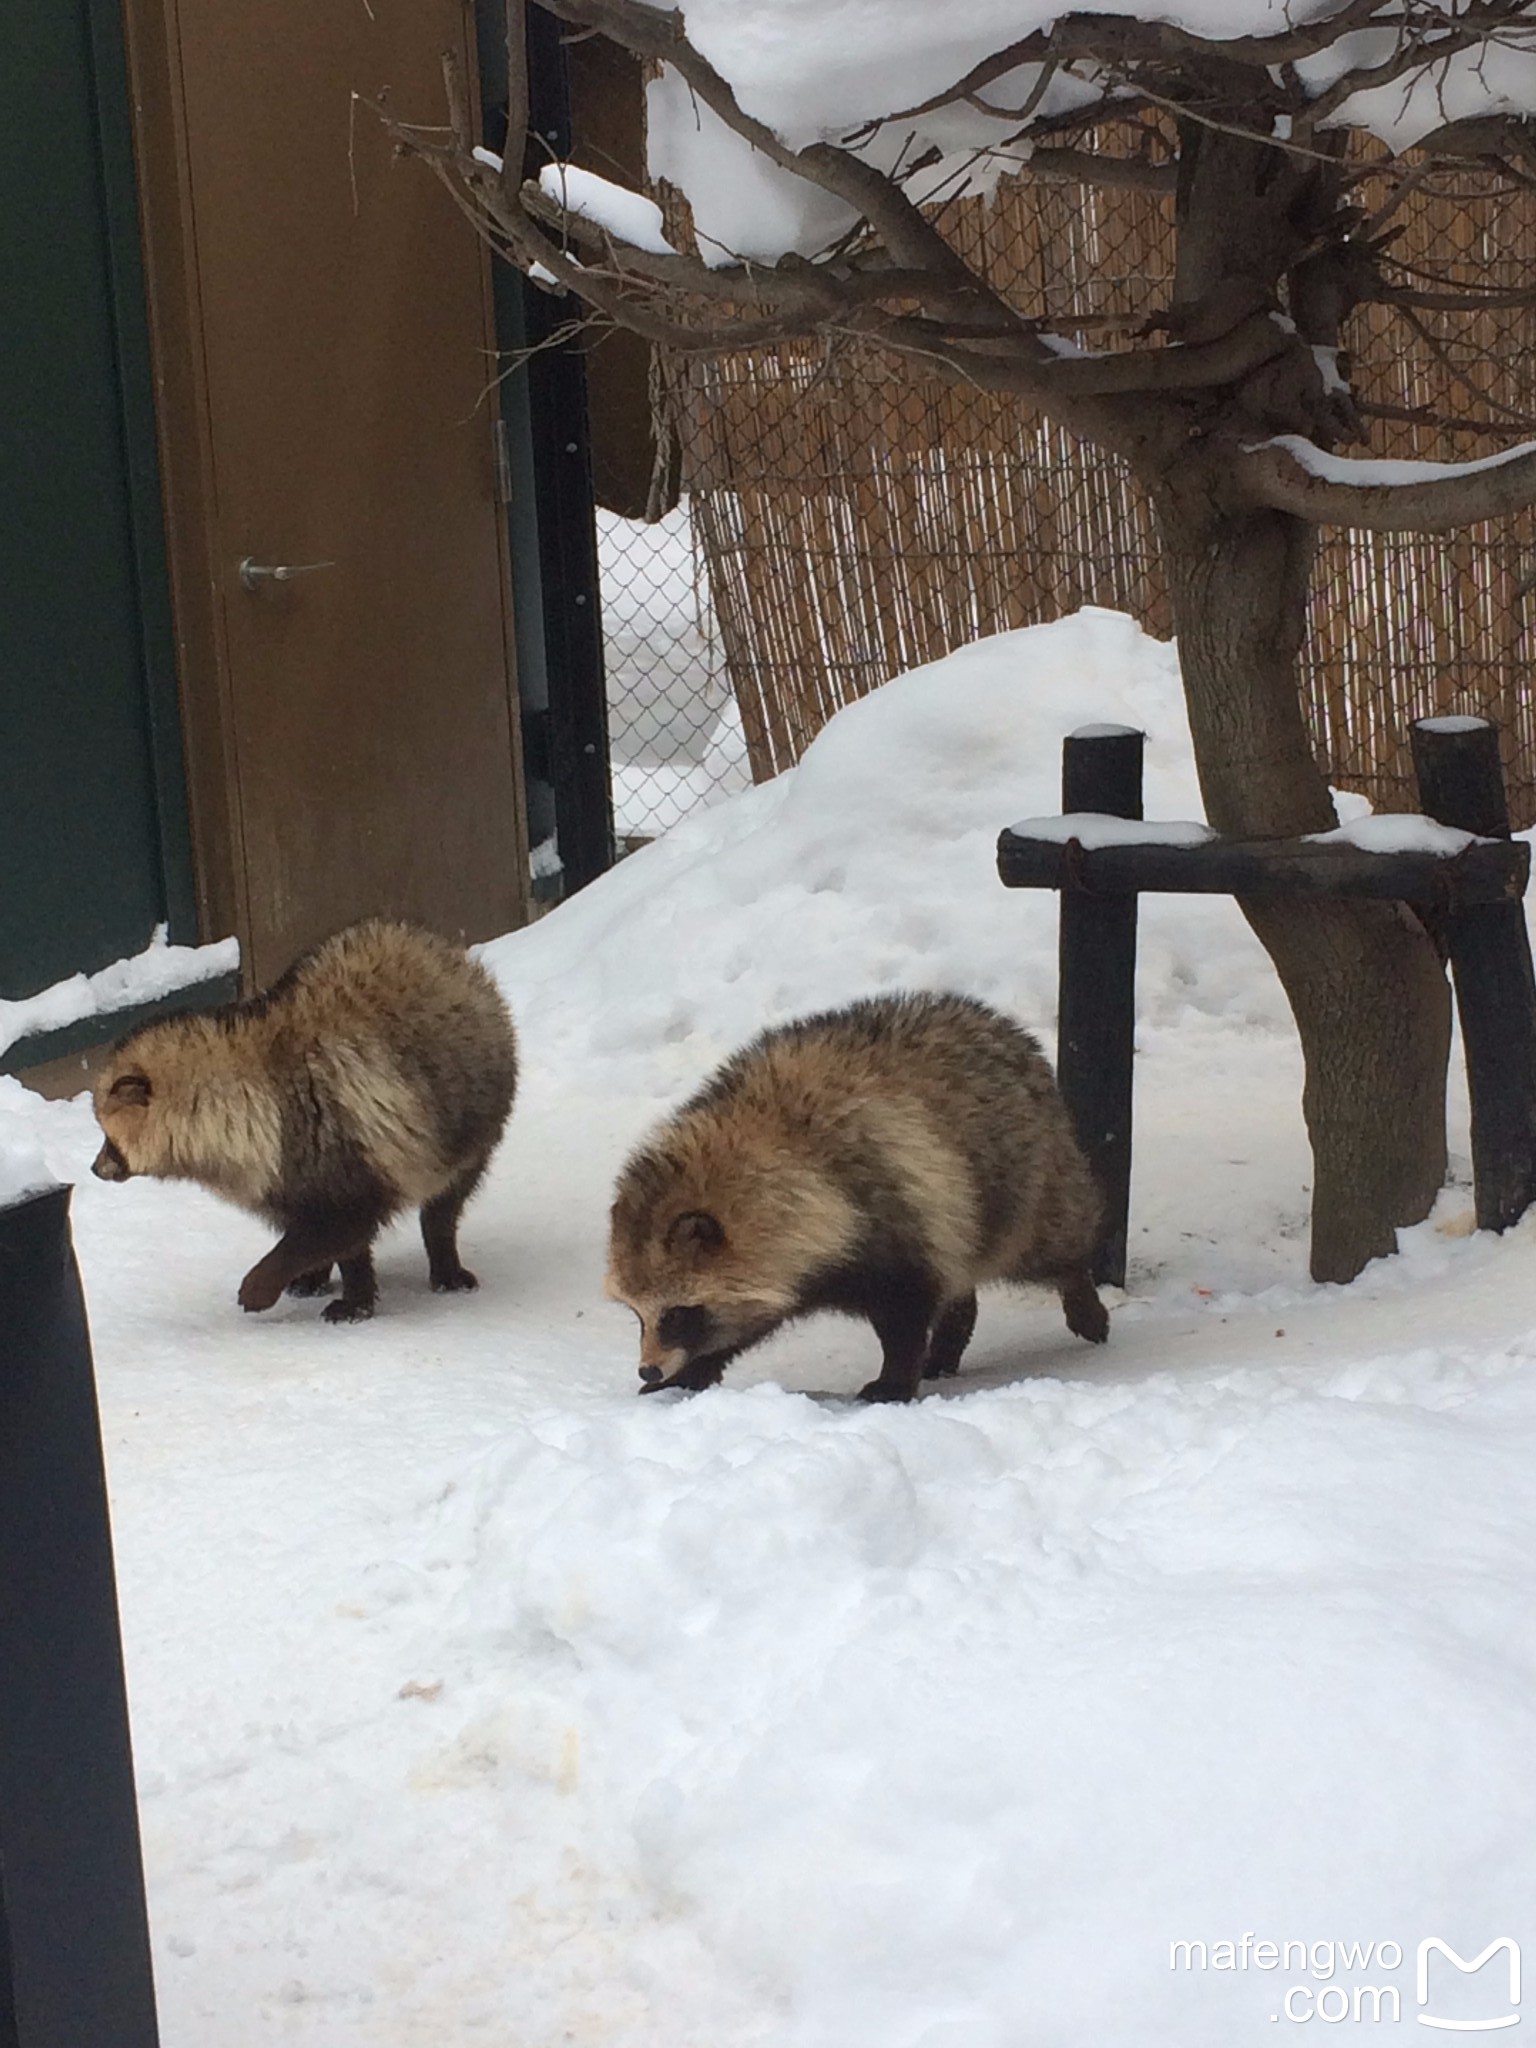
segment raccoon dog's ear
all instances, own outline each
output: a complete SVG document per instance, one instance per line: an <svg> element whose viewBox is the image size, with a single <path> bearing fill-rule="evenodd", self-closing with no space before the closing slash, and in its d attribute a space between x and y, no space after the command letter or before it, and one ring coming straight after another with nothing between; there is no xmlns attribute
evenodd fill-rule
<svg viewBox="0 0 1536 2048"><path fill-rule="evenodd" d="M141 1073L134 1072L122 1075L113 1084L109 1092L109 1099L129 1106L143 1106L150 1100L151 1087L148 1077Z"/></svg>
<svg viewBox="0 0 1536 2048"><path fill-rule="evenodd" d="M669 1227L665 1239L665 1248L671 1252L687 1245L706 1252L718 1251L725 1244L725 1234L719 1220L705 1212L691 1211L679 1215Z"/></svg>

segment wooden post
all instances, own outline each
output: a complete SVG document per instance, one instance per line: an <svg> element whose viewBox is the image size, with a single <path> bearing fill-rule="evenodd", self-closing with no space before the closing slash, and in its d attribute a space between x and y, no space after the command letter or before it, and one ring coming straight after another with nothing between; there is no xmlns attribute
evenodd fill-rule
<svg viewBox="0 0 1536 2048"><path fill-rule="evenodd" d="M0 2048L156 2048L157 2030L102 1456L88 1334L68 1225L69 1189L60 1187L0 1210Z"/></svg>
<svg viewBox="0 0 1536 2048"><path fill-rule="evenodd" d="M1134 1048L1137 895L1097 898L1068 882L1060 895L1058 1082L1084 1151L1106 1196L1105 1228L1093 1270L1096 1281L1122 1287L1125 1281L1131 1161L1132 1067ZM1144 734L1126 726L1091 726L1069 735L1063 743L1062 812L1093 812L1141 820Z"/></svg>
<svg viewBox="0 0 1536 2048"><path fill-rule="evenodd" d="M1449 908L1443 926L1452 967L1469 1082L1476 1215L1479 1228L1501 1231L1516 1222L1536 1197L1536 985L1524 906L1517 902ZM1509 840L1510 828L1495 725L1475 717L1416 720L1412 729L1413 752L1423 811L1439 822L1491 838Z"/></svg>

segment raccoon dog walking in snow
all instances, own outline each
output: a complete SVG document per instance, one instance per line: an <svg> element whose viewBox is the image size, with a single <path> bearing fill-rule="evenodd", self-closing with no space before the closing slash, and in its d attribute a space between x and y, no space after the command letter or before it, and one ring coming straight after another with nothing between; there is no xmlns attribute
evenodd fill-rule
<svg viewBox="0 0 1536 2048"><path fill-rule="evenodd" d="M456 1238L459 1217L502 1133L515 1094L516 1054L512 1020L490 975L456 946L424 930L374 919L338 932L302 958L266 993L209 1013L178 1016L143 1026L119 1042L96 1082L95 1108L105 1139L92 1170L109 1181L142 1175L193 1180L272 1222L282 1239L243 1279L238 1298L246 1311L267 1310L284 1291L308 1296L329 1291L332 1262L340 1263L343 1292L324 1312L328 1322L371 1316L377 1295L371 1244L384 1223L407 1207L417 1207L434 1290L471 1290L477 1282L459 1261Z"/></svg>
<svg viewBox="0 0 1536 2048"><path fill-rule="evenodd" d="M1059 1289L1069 1328L1089 1341L1104 1341L1109 1321L1090 1276L1102 1203L1045 1060L1030 1034L979 1002L955 995L910 995L869 1000L769 1030L734 1057L627 1162L612 1210L608 1292L640 1316L643 1391L711 1386L732 1359L789 1319L825 1308L869 1320L884 1349L883 1368L860 1398L906 1402L924 1378L955 1373L974 1326L979 1283L1044 1281Z"/></svg>

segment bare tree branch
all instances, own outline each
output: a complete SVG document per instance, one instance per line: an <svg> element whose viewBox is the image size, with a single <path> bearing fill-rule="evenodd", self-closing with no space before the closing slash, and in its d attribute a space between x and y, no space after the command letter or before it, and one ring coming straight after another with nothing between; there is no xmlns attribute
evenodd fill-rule
<svg viewBox="0 0 1536 2048"><path fill-rule="evenodd" d="M450 130L456 151L467 156L473 147L474 133L470 123L468 95L461 61L457 52L451 49L442 52L441 66L448 109Z"/></svg>
<svg viewBox="0 0 1536 2048"><path fill-rule="evenodd" d="M1399 308L1402 316L1411 326L1454 383L1460 387L1474 402L1491 407L1495 412L1508 412L1512 419L1519 417L1515 409L1511 408L1476 383L1456 364L1443 344L1425 325L1411 308L1404 306Z"/></svg>
<svg viewBox="0 0 1536 2048"><path fill-rule="evenodd" d="M1505 309L1515 310L1536 306L1536 286L1522 289L1504 289L1499 287L1455 293L1421 292L1385 283L1370 295L1373 303L1434 312L1484 312Z"/></svg>
<svg viewBox="0 0 1536 2048"><path fill-rule="evenodd" d="M1518 419L1500 420L1442 414L1429 409L1393 405L1388 403L1359 401L1356 409L1365 417L1405 423L1440 432L1473 434L1482 437L1506 437L1516 427L1536 433L1536 416L1522 416Z"/></svg>
<svg viewBox="0 0 1536 2048"><path fill-rule="evenodd" d="M1139 158L1102 155L1095 152L1063 147L1037 147L1017 168L1017 176L1108 188L1123 187L1172 196L1177 187L1177 166L1174 162L1154 163Z"/></svg>
<svg viewBox="0 0 1536 2048"><path fill-rule="evenodd" d="M515 205L517 192L522 182L531 114L527 39L526 0L505 0L504 18L507 48L507 131L503 146L503 162L500 176L502 195L509 206Z"/></svg>
<svg viewBox="0 0 1536 2048"><path fill-rule="evenodd" d="M1047 404L1052 394L1093 397L1197 391L1231 384L1293 347L1293 338L1267 314L1256 314L1207 343L1059 359L1042 380Z"/></svg>
<svg viewBox="0 0 1536 2048"><path fill-rule="evenodd" d="M909 121L965 99L974 103L987 86L1032 62L1094 61L1120 69L1144 64L1165 67L1193 57L1265 71L1291 64L1329 48L1344 35L1370 25L1392 5L1394 0L1350 0L1341 10L1314 23L1272 36L1211 40L1169 24L1090 14L1072 14L1059 18L1051 31L1035 31L981 61L945 92L888 117L893 121Z"/></svg>
<svg viewBox="0 0 1536 2048"><path fill-rule="evenodd" d="M1529 165L1536 165L1536 118L1510 114L1480 117L1448 123L1421 138L1416 147L1431 156L1480 158L1513 155Z"/></svg>
<svg viewBox="0 0 1536 2048"><path fill-rule="evenodd" d="M1423 15L1406 28L1399 50L1380 64L1347 71L1318 97L1310 100L1298 127L1310 135L1323 125L1355 95L1391 85L1410 74L1485 42L1499 27L1507 27L1520 11L1507 0L1476 0L1460 15Z"/></svg>

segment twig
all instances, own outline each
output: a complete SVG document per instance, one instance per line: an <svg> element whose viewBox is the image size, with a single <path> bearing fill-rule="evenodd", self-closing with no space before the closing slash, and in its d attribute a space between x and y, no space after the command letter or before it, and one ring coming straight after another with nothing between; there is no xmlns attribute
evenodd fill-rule
<svg viewBox="0 0 1536 2048"><path fill-rule="evenodd" d="M528 130L531 117L525 0L505 0L504 16L506 39L507 126L500 177L501 194L509 206L514 206L524 177Z"/></svg>

